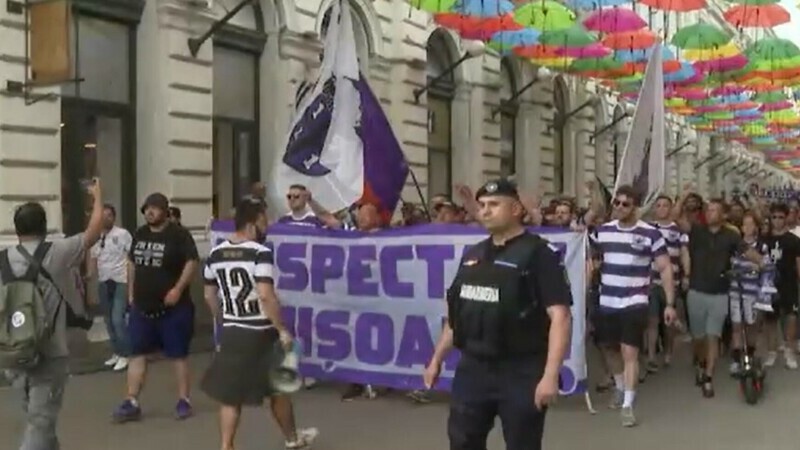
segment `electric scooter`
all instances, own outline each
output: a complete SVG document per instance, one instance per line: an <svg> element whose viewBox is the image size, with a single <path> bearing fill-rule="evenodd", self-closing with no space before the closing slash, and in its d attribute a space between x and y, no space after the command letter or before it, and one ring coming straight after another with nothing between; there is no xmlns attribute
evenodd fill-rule
<svg viewBox="0 0 800 450"><path fill-rule="evenodd" d="M746 351L748 339L748 328L744 319L744 296L739 294L739 299L740 311L742 315L742 324L740 334L743 350L740 352L739 365L740 370L733 376L739 380L740 390L747 403L754 406L760 398L764 389L764 382L766 375L764 368L760 359ZM744 275L751 275L756 271L748 270L741 270L739 271L731 271L731 276L734 277L739 288L739 292L743 292L742 288L741 277Z"/></svg>

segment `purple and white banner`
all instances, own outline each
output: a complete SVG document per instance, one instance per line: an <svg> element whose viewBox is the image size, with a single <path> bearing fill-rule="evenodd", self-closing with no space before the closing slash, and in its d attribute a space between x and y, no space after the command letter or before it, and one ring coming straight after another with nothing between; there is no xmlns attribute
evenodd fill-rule
<svg viewBox="0 0 800 450"><path fill-rule="evenodd" d="M422 373L432 354L446 316L445 293L454 276L464 250L486 236L482 229L464 225L427 225L386 230L368 234L352 231L332 230L279 224L270 227L268 241L275 253L275 279L286 325L302 343L305 353L301 368L303 375L316 378L391 387L402 390L423 388ZM585 324L585 234L553 229L536 229L539 233L560 249L572 288L573 304L573 336L570 354L561 372L561 390L564 395L585 391L587 377L584 342ZM438 388L449 390L459 354L453 350L444 365ZM217 221L212 226L209 239L213 247L234 230L231 221Z"/></svg>

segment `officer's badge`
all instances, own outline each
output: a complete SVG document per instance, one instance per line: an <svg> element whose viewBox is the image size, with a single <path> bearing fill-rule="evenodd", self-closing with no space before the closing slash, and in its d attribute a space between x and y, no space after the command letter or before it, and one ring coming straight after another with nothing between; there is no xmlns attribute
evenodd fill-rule
<svg viewBox="0 0 800 450"><path fill-rule="evenodd" d="M498 190L498 186L497 183L493 182L489 183L488 183L485 188L487 193L493 193L497 191Z"/></svg>
<svg viewBox="0 0 800 450"><path fill-rule="evenodd" d="M478 260L476 259L472 259L464 261L463 266L467 266L467 267L476 265L478 262Z"/></svg>

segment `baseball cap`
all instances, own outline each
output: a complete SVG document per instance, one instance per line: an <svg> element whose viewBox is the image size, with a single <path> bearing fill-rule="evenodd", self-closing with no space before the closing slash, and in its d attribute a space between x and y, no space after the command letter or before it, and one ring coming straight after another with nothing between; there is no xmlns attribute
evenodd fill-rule
<svg viewBox="0 0 800 450"><path fill-rule="evenodd" d="M506 179L490 180L477 190L475 197L476 200L484 196L502 196L511 197L515 199L519 199L519 196L516 184Z"/></svg>
<svg viewBox="0 0 800 450"><path fill-rule="evenodd" d="M150 206L162 209L165 212L167 212L169 207L169 202L166 196L161 193L153 193L148 195L141 207L140 211L143 215L146 209L146 208Z"/></svg>

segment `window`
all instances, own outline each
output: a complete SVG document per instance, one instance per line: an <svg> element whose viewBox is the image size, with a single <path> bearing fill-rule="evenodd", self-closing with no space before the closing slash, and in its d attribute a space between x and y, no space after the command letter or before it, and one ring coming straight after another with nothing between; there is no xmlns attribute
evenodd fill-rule
<svg viewBox="0 0 800 450"><path fill-rule="evenodd" d="M75 77L84 81L62 85L62 147L61 151L62 191L62 229L69 236L85 229L91 204L82 181L100 176L103 184L104 199L116 207L121 225L134 229L137 219L135 152L132 139L135 132L135 111L131 99L135 96L133 79L135 50L134 30L130 25L106 19L90 17L75 11L71 32L71 40Z"/></svg>
<svg viewBox="0 0 800 450"><path fill-rule="evenodd" d="M505 57L501 62L501 88L500 92L501 122L500 151L500 173L502 177L508 177L515 174L516 164L516 126L518 107L517 101L508 101L513 96L517 89L511 65L511 61Z"/></svg>
<svg viewBox="0 0 800 450"><path fill-rule="evenodd" d="M452 126L451 122L452 114L452 102L455 92L455 83L452 73L438 81L435 85L430 87L427 95L428 109L428 162L427 189L429 198L439 194L452 195ZM430 36L427 46L427 76L429 81L444 73L453 60L447 45L446 36L443 31L437 30Z"/></svg>
<svg viewBox="0 0 800 450"><path fill-rule="evenodd" d="M251 53L215 44L214 49L213 78L213 176L213 212L216 217L225 216L233 209L237 201L249 192L250 185L260 179L257 127L258 93L258 56Z"/></svg>

